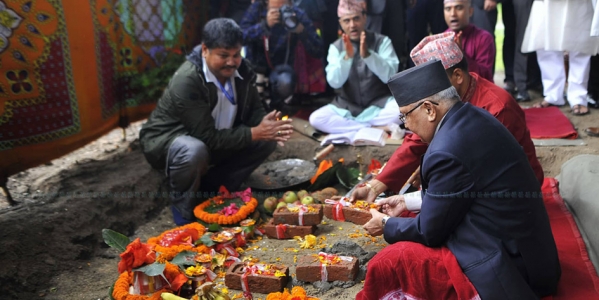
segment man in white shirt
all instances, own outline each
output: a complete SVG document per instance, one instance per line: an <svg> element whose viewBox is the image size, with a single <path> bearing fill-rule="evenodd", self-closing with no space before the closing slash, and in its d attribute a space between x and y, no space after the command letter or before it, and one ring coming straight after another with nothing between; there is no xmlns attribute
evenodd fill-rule
<svg viewBox="0 0 599 300"><path fill-rule="evenodd" d="M309 119L311 125L318 130L329 133L341 133L358 130L365 127L379 126L383 127L395 123L399 124L397 112L398 108L386 84L389 78L398 71L399 62L390 39L383 35L365 30L366 24L366 14L364 2L359 0L340 0L338 10L339 21L344 33L342 37L330 45L327 59L326 78L331 87L335 88L337 95L332 103L313 112Z"/></svg>

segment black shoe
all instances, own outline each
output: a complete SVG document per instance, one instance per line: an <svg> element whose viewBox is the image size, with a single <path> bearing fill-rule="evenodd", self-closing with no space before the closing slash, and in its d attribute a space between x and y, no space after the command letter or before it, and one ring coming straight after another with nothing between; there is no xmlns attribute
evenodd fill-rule
<svg viewBox="0 0 599 300"><path fill-rule="evenodd" d="M516 93L516 88L514 82L508 81L507 80L504 84L504 90L505 90L512 95Z"/></svg>
<svg viewBox="0 0 599 300"><path fill-rule="evenodd" d="M518 93L515 99L518 102L526 102L531 101L531 99L530 95L526 92L527 93Z"/></svg>

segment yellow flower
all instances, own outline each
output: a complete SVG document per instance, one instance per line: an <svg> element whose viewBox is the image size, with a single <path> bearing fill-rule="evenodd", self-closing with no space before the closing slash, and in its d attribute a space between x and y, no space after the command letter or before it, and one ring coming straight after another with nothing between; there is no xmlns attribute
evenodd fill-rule
<svg viewBox="0 0 599 300"><path fill-rule="evenodd" d="M192 266L188 267L185 271L186 275L190 277L203 275L206 273L207 269L204 267L200 265L198 266Z"/></svg>
<svg viewBox="0 0 599 300"><path fill-rule="evenodd" d="M224 263L226 259L226 255L225 254L217 253L212 257L212 268L223 266Z"/></svg>
<svg viewBox="0 0 599 300"><path fill-rule="evenodd" d="M287 275L279 270L276 270L274 275L277 277L284 277Z"/></svg>
<svg viewBox="0 0 599 300"><path fill-rule="evenodd" d="M296 236L293 238L295 239L299 242L300 248L305 249L311 249L315 246L317 241L316 236L315 236L311 234L309 235L307 235L303 238Z"/></svg>

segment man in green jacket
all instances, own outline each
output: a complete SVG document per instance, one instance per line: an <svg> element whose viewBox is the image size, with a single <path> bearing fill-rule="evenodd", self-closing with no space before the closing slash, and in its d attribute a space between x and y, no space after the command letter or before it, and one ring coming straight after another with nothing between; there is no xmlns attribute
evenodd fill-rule
<svg viewBox="0 0 599 300"><path fill-rule="evenodd" d="M280 112L274 111L266 115L255 86L255 75L247 61L243 60L240 53L244 34L232 19L213 19L206 24L203 31L203 43L195 48L174 75L159 102L140 132L140 140L145 157L154 168L165 170L171 191L170 196L175 222L179 225L195 220L193 210L203 192L216 192L221 184L231 191L235 191L256 167L274 151L277 141L280 145L288 140L293 130L290 120L279 120Z"/></svg>

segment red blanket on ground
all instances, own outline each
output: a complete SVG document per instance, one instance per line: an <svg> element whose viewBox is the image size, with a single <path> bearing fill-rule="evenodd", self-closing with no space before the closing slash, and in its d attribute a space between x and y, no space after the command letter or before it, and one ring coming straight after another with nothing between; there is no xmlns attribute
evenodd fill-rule
<svg viewBox="0 0 599 300"><path fill-rule="evenodd" d="M532 108L524 109L526 123L530 131L531 138L536 139L549 139L553 138L576 139L578 136L577 132L567 117L563 114L559 108L555 107L549 107L545 108Z"/></svg>
<svg viewBox="0 0 599 300"><path fill-rule="evenodd" d="M477 292L468 279L463 273L454 256L447 247L437 248L429 248L417 243L403 242L388 246L379 253L369 262L367 275L363 290L357 295L355 299L479 299ZM550 220L552 230L558 250L562 272L557 295L543 298L544 300L573 299L599 299L599 278L589 258L581 235L571 214L567 209L559 193L557 181L553 178L546 178L542 188L545 204Z"/></svg>

